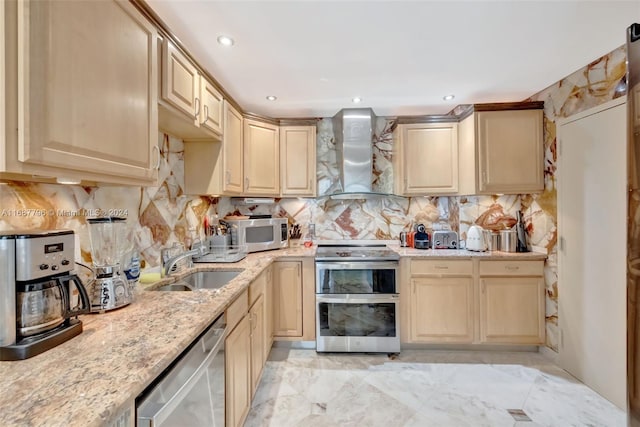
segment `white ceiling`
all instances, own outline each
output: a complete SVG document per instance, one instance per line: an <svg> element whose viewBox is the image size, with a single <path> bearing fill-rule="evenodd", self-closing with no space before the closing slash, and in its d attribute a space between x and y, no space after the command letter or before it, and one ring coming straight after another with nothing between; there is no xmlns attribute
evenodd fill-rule
<svg viewBox="0 0 640 427"><path fill-rule="evenodd" d="M378 116L433 114L445 114L458 104L521 101L625 43L626 27L640 20L640 1L564 1L558 0L518 1L399 1L310 1L296 0L282 1L146 0L184 45L246 111L273 117L330 117L342 108L357 106L350 101L355 95L363 98L362 107L372 107ZM221 47L215 40L221 33L233 37L236 44L230 48ZM454 101L443 101L442 96L455 93ZM266 101L266 95L277 95L277 102Z"/></svg>

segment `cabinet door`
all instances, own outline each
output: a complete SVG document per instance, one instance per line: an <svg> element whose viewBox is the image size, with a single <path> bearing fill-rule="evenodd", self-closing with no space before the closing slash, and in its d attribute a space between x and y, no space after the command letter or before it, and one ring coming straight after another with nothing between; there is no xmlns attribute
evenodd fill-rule
<svg viewBox="0 0 640 427"><path fill-rule="evenodd" d="M224 101L223 142L223 168L224 172L223 183L223 193L238 194L243 193L243 118L241 114L226 101Z"/></svg>
<svg viewBox="0 0 640 427"><path fill-rule="evenodd" d="M201 101L199 95L199 90L200 78L196 68L170 41L165 40L163 47L162 70L162 98L194 120L194 125L199 125L199 118L201 107Z"/></svg>
<svg viewBox="0 0 640 427"><path fill-rule="evenodd" d="M291 196L316 196L316 126L288 126L280 128L280 172L282 179L282 195Z"/></svg>
<svg viewBox="0 0 640 427"><path fill-rule="evenodd" d="M461 278L415 278L411 279L410 332L410 338L411 342L441 343L450 342L469 343L473 341L474 320L473 309L473 280L469 277Z"/></svg>
<svg viewBox="0 0 640 427"><path fill-rule="evenodd" d="M492 343L525 344L544 344L544 283L542 277L504 277L498 278L488 277L480 278L480 338L482 342Z"/></svg>
<svg viewBox="0 0 640 427"><path fill-rule="evenodd" d="M516 111L500 111L480 112L476 113L476 134L478 154L478 171L479 193L484 194L509 193L527 193L544 191L543 172L544 168L543 135L543 110L518 110Z"/></svg>
<svg viewBox="0 0 640 427"><path fill-rule="evenodd" d="M270 265L263 273L266 277L265 298L265 359L268 357L273 344L274 332L274 323L273 318L274 308L273 301L274 297L273 292L273 269Z"/></svg>
<svg viewBox="0 0 640 427"><path fill-rule="evenodd" d="M413 124L400 126L402 150L403 193L407 195L454 193L458 190L458 150L457 123L444 123L442 124Z"/></svg>
<svg viewBox="0 0 640 427"><path fill-rule="evenodd" d="M250 331L249 316L244 316L236 327L227 337L225 343L225 373L226 377L225 386L226 425L236 427L242 426L249 410L251 398L251 364Z"/></svg>
<svg viewBox="0 0 640 427"><path fill-rule="evenodd" d="M223 125L223 96L208 80L201 76L200 79L200 98L202 102L202 107L200 111L200 126L208 129L217 134L221 134Z"/></svg>
<svg viewBox="0 0 640 427"><path fill-rule="evenodd" d="M302 337L303 333L302 289L301 262L278 262L274 264L274 335L282 337Z"/></svg>
<svg viewBox="0 0 640 427"><path fill-rule="evenodd" d="M279 195L280 189L279 180L279 130L278 126L253 120L245 120L244 125L244 170L245 178L244 193L252 195L271 195L275 196Z"/></svg>
<svg viewBox="0 0 640 427"><path fill-rule="evenodd" d="M263 367L266 361L264 348L265 336L265 308L264 293L257 298L257 299L249 311L249 315L251 323L251 334L250 332L251 342L251 396L253 396L257 388L259 382Z"/></svg>
<svg viewBox="0 0 640 427"><path fill-rule="evenodd" d="M156 167L159 160L157 112L157 30L129 2L113 1L96 2L44 1L18 1L19 12L18 27L19 46L18 59L22 71L18 77L18 91L21 102L18 120L19 124L18 161L78 171L93 172L118 177L127 177L150 183L157 177Z"/></svg>

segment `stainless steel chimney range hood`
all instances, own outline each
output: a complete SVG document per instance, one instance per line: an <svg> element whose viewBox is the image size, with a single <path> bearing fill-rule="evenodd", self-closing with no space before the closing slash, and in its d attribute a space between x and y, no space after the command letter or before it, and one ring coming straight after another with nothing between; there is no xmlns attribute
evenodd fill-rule
<svg viewBox="0 0 640 427"><path fill-rule="evenodd" d="M377 197L400 196L393 194L377 192L372 189L373 178L374 140L377 117L371 108L347 108L339 111L332 119L336 150L336 157L342 191L337 193L318 196L341 200L368 199Z"/></svg>

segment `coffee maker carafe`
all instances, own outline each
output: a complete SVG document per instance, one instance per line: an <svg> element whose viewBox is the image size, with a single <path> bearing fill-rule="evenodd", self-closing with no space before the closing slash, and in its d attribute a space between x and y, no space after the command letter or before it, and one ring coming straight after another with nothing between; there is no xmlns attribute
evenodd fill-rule
<svg viewBox="0 0 640 427"><path fill-rule="evenodd" d="M77 319L77 315L88 313L90 302L86 291L80 280L72 271L74 267L74 233L70 230L26 232L0 232L0 305L2 316L0 320L0 360L21 360L37 355L81 333L83 324Z"/></svg>
<svg viewBox="0 0 640 427"><path fill-rule="evenodd" d="M91 312L102 312L126 306L132 302L133 296L128 283L122 271L121 261L124 254L128 252L131 244L126 238L126 219L118 217L88 218L91 246L92 261L95 277L87 287L91 302Z"/></svg>

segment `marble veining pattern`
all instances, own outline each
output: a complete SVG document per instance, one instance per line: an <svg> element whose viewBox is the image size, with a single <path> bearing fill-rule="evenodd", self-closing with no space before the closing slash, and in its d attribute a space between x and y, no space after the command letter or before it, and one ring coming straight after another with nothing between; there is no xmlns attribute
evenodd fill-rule
<svg viewBox="0 0 640 427"><path fill-rule="evenodd" d="M246 422L245 427L330 426L417 426L495 427L504 426L625 426L627 421L624 412L556 366L539 353L478 352L423 350L405 350L396 357L384 355L318 354L311 350L296 350L279 347L272 350ZM517 423L507 409L522 409L533 421Z"/></svg>
<svg viewBox="0 0 640 427"><path fill-rule="evenodd" d="M158 142L161 154L158 185L154 187L125 187L121 186L87 187L29 183L12 181L0 184L0 204L4 211L0 218L0 230L72 228L79 236L80 260L90 262L90 245L85 215L77 213L114 209L126 210L133 249L140 252L146 266L159 266L160 250L176 242L187 243L204 236L202 227L203 217L221 218L228 214L264 213L288 218L290 224L316 224L316 234L319 239L397 239L400 232L422 222L428 230L448 228L458 232L461 239L465 239L469 226L477 222L487 228L504 227L514 223L516 210L522 210L530 243L547 250L548 256L545 267L547 347L558 350L557 305L559 286L557 277L556 138L556 121L623 95L626 53L623 45L528 99L545 102L544 141L545 158L544 165L545 188L543 193L502 196L479 196L390 198L336 201L320 197L316 199L277 199L274 205L237 206L227 197L192 196L184 193L184 143L177 138L161 133ZM331 117L317 120L317 186L319 196L341 191ZM390 193L393 188L393 130L397 119L380 117L375 122L373 190ZM38 216L22 216L10 214L19 209L41 209L47 214Z"/></svg>

